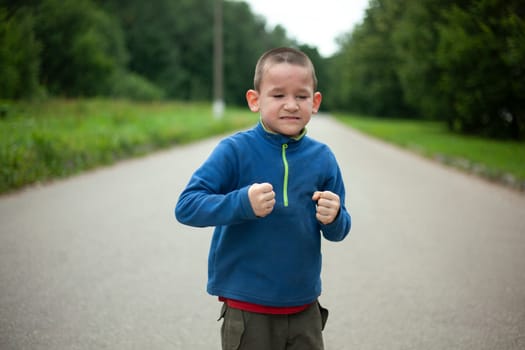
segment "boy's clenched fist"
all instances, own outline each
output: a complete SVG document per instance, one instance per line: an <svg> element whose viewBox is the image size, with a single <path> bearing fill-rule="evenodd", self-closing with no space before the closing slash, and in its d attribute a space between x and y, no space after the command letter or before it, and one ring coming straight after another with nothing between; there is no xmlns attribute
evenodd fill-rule
<svg viewBox="0 0 525 350"><path fill-rule="evenodd" d="M254 183L248 190L248 194L251 206L256 216L260 217L264 217L271 213L274 207L275 203L275 193L273 190L273 186L269 183Z"/></svg>

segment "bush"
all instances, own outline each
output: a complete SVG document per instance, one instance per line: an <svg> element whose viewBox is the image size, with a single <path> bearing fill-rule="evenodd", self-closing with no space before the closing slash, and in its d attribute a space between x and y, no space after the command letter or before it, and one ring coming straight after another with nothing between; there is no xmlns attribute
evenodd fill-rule
<svg viewBox="0 0 525 350"><path fill-rule="evenodd" d="M165 96L165 92L159 87L149 81L145 78L133 72L120 72L116 74L115 73L111 86L110 96L121 98L126 98L134 100L145 101L162 100Z"/></svg>

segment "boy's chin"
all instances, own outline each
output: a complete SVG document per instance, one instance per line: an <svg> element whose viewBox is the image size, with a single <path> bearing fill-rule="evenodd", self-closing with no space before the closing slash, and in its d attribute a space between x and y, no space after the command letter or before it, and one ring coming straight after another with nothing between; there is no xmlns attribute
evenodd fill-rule
<svg viewBox="0 0 525 350"><path fill-rule="evenodd" d="M294 138L299 136L302 132L304 128L302 128L302 129L290 131L291 130L285 130L282 132L278 132L282 135L290 138Z"/></svg>
<svg viewBox="0 0 525 350"><path fill-rule="evenodd" d="M279 134L283 136L293 138L299 136L303 131L305 126L301 124L297 123L296 124L288 123L290 124L282 123L277 123L275 124L265 125L266 128L272 132L275 133Z"/></svg>

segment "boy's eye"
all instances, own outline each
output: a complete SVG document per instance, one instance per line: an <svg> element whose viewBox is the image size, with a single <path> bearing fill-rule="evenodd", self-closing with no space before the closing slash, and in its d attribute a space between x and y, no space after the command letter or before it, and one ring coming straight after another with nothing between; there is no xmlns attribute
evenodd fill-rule
<svg viewBox="0 0 525 350"><path fill-rule="evenodd" d="M274 94L273 97L276 98L282 98L285 96L282 94Z"/></svg>
<svg viewBox="0 0 525 350"><path fill-rule="evenodd" d="M297 98L303 100L308 98L308 96L302 95L298 96L297 97Z"/></svg>

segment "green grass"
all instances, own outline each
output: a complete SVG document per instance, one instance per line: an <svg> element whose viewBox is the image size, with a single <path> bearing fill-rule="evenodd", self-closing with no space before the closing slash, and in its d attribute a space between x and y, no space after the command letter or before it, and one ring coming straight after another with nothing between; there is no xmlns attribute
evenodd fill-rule
<svg viewBox="0 0 525 350"><path fill-rule="evenodd" d="M219 120L213 119L210 103L157 102L141 103L122 100L92 99L68 100L53 99L40 102L24 102L0 101L0 194L37 182L42 182L76 173L102 165L111 164L119 160L145 154L154 150L185 143L213 135L228 133L255 124L259 117L244 108L228 108L223 119ZM363 132L447 163L498 181L504 181L517 188L525 189L525 143L498 141L452 134L442 124L435 122L367 118L345 115L337 115L340 120Z"/></svg>
<svg viewBox="0 0 525 350"><path fill-rule="evenodd" d="M373 136L411 150L423 155L477 174L492 180L503 182L514 187L525 189L525 143L521 142L493 140L477 137L460 135L449 132L443 123L428 121L400 120L384 119L343 115L336 115L340 120L356 129Z"/></svg>
<svg viewBox="0 0 525 350"><path fill-rule="evenodd" d="M67 100L54 99L41 102L24 102L0 101L0 113L4 114L0 120L0 194L30 184L66 176L102 165L110 164L121 159L142 155L154 150L178 144L182 144L213 135L226 133L254 124L258 117L245 109L227 108L224 118L217 120L213 118L211 105L206 103L155 102L151 103L140 103L121 100L88 99L78 100Z"/></svg>

